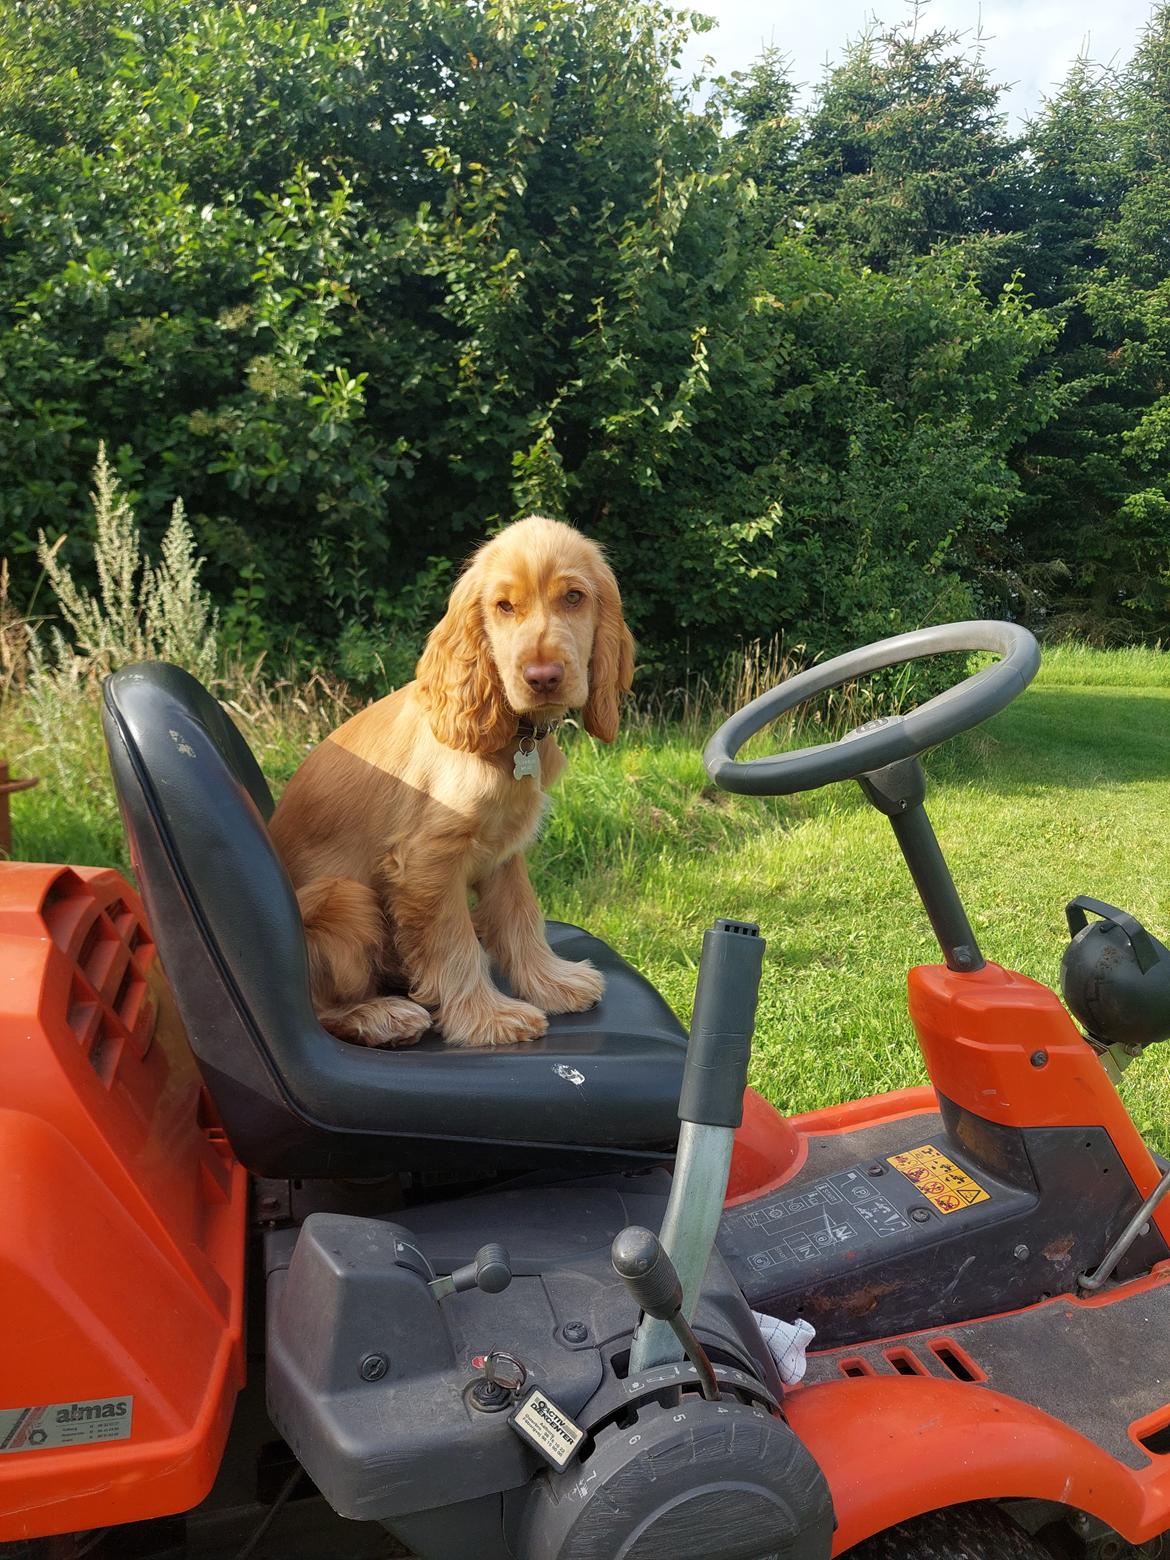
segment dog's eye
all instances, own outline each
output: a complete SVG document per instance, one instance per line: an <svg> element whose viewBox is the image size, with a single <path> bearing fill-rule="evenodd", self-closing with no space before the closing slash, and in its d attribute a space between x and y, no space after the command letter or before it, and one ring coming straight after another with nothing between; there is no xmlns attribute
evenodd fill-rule
<svg viewBox="0 0 1170 1560"><path fill-rule="evenodd" d="M584 594L582 591L573 589L566 592L564 600L568 606L574 607L580 604L584 599Z"/></svg>
<svg viewBox="0 0 1170 1560"><path fill-rule="evenodd" d="M506 615L510 615L514 613L514 607L512 603L506 600L497 601L497 610Z"/></svg>

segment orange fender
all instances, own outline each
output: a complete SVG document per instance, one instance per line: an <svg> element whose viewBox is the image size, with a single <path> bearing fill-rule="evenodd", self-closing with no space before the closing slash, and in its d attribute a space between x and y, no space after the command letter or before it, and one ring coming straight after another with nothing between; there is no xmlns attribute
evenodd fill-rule
<svg viewBox="0 0 1170 1560"><path fill-rule="evenodd" d="M934 1509L981 1499L1028 1498L1054 1501L1099 1517L1132 1543L1142 1543L1165 1529L1170 1498L1170 1466L1128 1469L1075 1430L1036 1409L988 1389L926 1377L900 1376L888 1378L855 1377L789 1390L784 1409L792 1427L820 1464L831 1490L838 1521L833 1552L837 1556L873 1534Z"/></svg>

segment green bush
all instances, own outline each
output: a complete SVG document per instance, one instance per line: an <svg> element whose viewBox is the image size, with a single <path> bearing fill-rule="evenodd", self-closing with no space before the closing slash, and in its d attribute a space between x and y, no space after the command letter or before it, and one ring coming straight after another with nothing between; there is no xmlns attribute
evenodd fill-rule
<svg viewBox="0 0 1170 1560"><path fill-rule="evenodd" d="M148 536L158 540L174 493L183 493L229 646L254 654L272 642L338 663L366 684L403 677L454 563L489 529L534 508L573 520L610 546L650 668L712 663L734 640L785 631L817 648L955 608L960 575L1001 520L1013 490L1005 450L1044 403L1024 404L1018 384L1046 336L1012 291L987 302L953 269L929 259L897 280L856 271L804 238L760 239L751 141L722 139L718 96L700 113L687 108L670 81L693 20L639 0L379 3L270 0L229 8L213 0L36 0L0 11L0 523L24 595L32 590L36 531L80 533L86 476L102 437Z"/></svg>

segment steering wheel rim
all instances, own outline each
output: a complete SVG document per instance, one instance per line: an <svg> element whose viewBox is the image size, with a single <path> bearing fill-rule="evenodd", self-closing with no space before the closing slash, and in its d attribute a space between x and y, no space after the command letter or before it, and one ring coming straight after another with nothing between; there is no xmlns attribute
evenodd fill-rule
<svg viewBox="0 0 1170 1560"><path fill-rule="evenodd" d="M1033 634L1016 624L992 620L972 620L911 631L870 644L805 670L756 698L724 722L707 743L703 758L710 779L723 790L752 795L787 795L850 779L918 754L990 718L1025 690L1039 668L1040 652ZM905 714L879 718L849 732L833 742L745 761L734 758L745 742L773 720L819 694L859 677L932 654L979 651L996 652L1001 658Z"/></svg>

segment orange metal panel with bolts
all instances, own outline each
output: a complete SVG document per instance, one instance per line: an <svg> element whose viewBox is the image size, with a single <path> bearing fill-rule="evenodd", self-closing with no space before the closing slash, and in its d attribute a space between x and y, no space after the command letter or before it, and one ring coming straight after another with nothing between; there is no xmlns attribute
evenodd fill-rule
<svg viewBox="0 0 1170 1560"><path fill-rule="evenodd" d="M973 1116L1011 1127L1104 1127L1143 1197L1151 1191L1162 1175L1095 1052L1082 1037L1056 995L1033 980L990 963L976 973L956 973L942 965L918 966L909 973L909 1006L933 1085L895 1091L785 1118L752 1090L745 1094L743 1122L736 1135L728 1193L729 1207L774 1189L799 1172L807 1157L807 1138L844 1133L938 1109L937 1095L943 1095ZM1170 1200L1165 1200L1153 1215L1164 1236L1170 1241Z"/></svg>
<svg viewBox="0 0 1170 1560"><path fill-rule="evenodd" d="M1017 1498L1049 1500L1095 1515L1136 1545L1163 1533L1170 1518L1170 1456L1151 1456L1143 1468L1126 1467L1070 1425L1027 1403L982 1385L901 1374L849 1376L788 1389L784 1414L826 1473L839 1523L832 1554L839 1555L867 1537L936 1508L972 1501ZM910 972L910 1008L934 1087L903 1090L781 1120L764 1101L749 1096L736 1142L729 1206L760 1195L790 1179L806 1161L808 1140L934 1111L942 1094L974 1117L1017 1128L1034 1126L1105 1127L1142 1195L1151 1190L1161 1175L1102 1065L1053 993L1025 977L991 965L976 973L956 973L939 964ZM1170 1283L1170 1264L1163 1263L1149 1276L1090 1297L1056 1296L1051 1304L1098 1309ZM1170 1404L1128 1427L1134 1443L1170 1423ZM1164 1202L1157 1212L1159 1226L1170 1239L1170 1211Z"/></svg>
<svg viewBox="0 0 1170 1560"><path fill-rule="evenodd" d="M785 1400L786 1418L826 1472L839 1524L832 1552L837 1556L864 1538L930 1510L971 1501L1028 1498L1050 1500L1098 1516L1132 1542L1141 1542L1161 1532L1170 1498L1170 1466L1129 1470L1067 1425L1015 1399L987 1390L920 1376L851 1379L791 1390Z"/></svg>
<svg viewBox="0 0 1170 1560"><path fill-rule="evenodd" d="M0 1541L120 1524L185 1510L204 1498L217 1471L243 1369L242 1328L247 1181L210 1113L193 1059L157 968L139 899L117 873L107 870L10 863L0 878L0 1043L5 1083L0 1115L0 1183L5 1189L0 1256Z"/></svg>
<svg viewBox="0 0 1170 1560"><path fill-rule="evenodd" d="M1104 1127L1143 1198L1155 1187L1162 1175L1095 1052L1082 1037L1058 998L1041 984L991 963L975 973L956 973L941 965L918 966L909 973L909 1008L935 1090L978 1118L1012 1127ZM1164 1237L1170 1240L1170 1209L1165 1198L1152 1216Z"/></svg>

